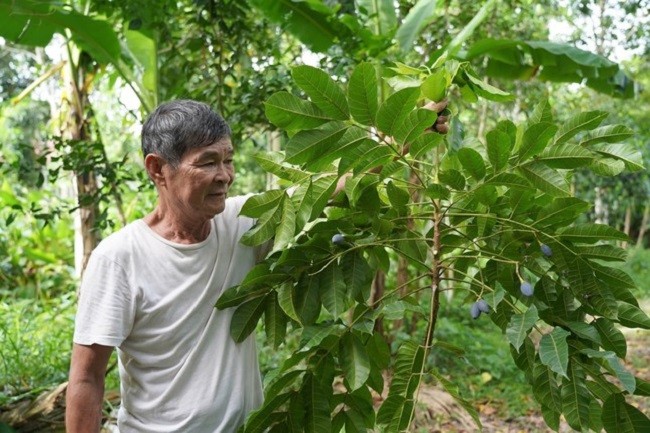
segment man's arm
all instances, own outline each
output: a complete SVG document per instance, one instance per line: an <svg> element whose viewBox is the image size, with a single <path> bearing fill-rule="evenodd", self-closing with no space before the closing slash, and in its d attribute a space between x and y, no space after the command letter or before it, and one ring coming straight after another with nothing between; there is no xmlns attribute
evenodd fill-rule
<svg viewBox="0 0 650 433"><path fill-rule="evenodd" d="M66 432L71 433L99 433L101 425L103 399L104 393L104 379L108 363L113 347L94 344L90 345L82 345L74 343L72 352L70 373L66 396Z"/></svg>

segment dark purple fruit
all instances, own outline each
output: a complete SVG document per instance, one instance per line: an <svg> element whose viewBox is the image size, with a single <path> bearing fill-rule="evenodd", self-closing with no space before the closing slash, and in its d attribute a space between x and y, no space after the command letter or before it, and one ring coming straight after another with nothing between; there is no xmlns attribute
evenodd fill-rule
<svg viewBox="0 0 650 433"><path fill-rule="evenodd" d="M490 310L490 308L488 304L484 299L481 299L476 302L476 303L478 306L479 310L483 313L489 314Z"/></svg>
<svg viewBox="0 0 650 433"><path fill-rule="evenodd" d="M345 239L344 235L340 234L335 234L332 238L331 240L333 244L338 245L340 246L345 244Z"/></svg>
<svg viewBox="0 0 650 433"><path fill-rule="evenodd" d="M470 309L471 318L476 319L480 316L481 312L480 308L479 307L478 302L474 302L476 303L473 303Z"/></svg>
<svg viewBox="0 0 650 433"><path fill-rule="evenodd" d="M523 295L529 297L533 295L534 291L533 287L529 282L525 281L521 283L520 290Z"/></svg>
<svg viewBox="0 0 650 433"><path fill-rule="evenodd" d="M552 252L553 254L551 247L545 244L541 244L540 249L543 254L547 257L548 257L552 256Z"/></svg>

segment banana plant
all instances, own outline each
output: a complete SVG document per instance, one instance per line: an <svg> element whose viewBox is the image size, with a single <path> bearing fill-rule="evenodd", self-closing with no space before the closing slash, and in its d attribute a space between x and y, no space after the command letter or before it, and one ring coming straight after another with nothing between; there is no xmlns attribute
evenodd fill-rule
<svg viewBox="0 0 650 433"><path fill-rule="evenodd" d="M421 57L422 46L417 52L415 41L433 26L445 25L446 3L440 0L418 0L408 11L401 22L397 19L394 0L358 0L353 3L316 0L296 2L289 0L250 0L250 3L299 39L313 51L325 53L336 45L341 46L350 56L379 58L394 61L404 61L415 53ZM565 44L536 40L528 41L512 39L483 39L470 44L466 43L474 33L486 20L498 4L498 0L489 0L484 2L472 19L449 41L438 41L444 47L429 58L432 65L443 51L449 58L487 64L486 75L500 79L524 81L533 79L556 82L583 83L595 90L615 97L630 98L634 96L634 82L613 62L602 56ZM302 25L306 21L311 22L309 26Z"/></svg>
<svg viewBox="0 0 650 433"><path fill-rule="evenodd" d="M43 47L49 44L55 34L63 35L64 60L50 68L22 92L11 100L18 103L46 80L58 75L64 85L57 115L57 134L73 148L80 148L67 155L86 155L77 162L70 165L76 180L76 197L79 209L77 239L81 248L75 252L77 273L82 272L90 254L100 240L95 226L100 217L98 180L96 170L86 162L94 160L93 152L98 149L91 142L95 139L89 128L92 116L88 99L95 76L101 73L105 65L111 65L132 89L140 101L144 112L152 110L157 104L158 87L157 78L157 49L154 37L134 30L126 30L122 44L110 23L54 2L24 0L16 1L0 0L0 35L13 43L30 47ZM116 204L121 215L121 200L118 193L112 189ZM99 155L108 164L103 146L99 141ZM87 14L89 3L76 5Z"/></svg>

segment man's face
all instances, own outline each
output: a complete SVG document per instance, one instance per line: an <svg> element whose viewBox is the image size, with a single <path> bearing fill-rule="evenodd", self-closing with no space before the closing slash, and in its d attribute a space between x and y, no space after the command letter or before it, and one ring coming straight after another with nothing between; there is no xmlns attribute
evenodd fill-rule
<svg viewBox="0 0 650 433"><path fill-rule="evenodd" d="M167 195L168 202L181 214L191 218L209 219L224 210L227 193L230 186L234 182L233 149L230 138L226 137L208 146L188 150L183 156L177 168L173 168L168 164L164 167L167 186L160 193Z"/></svg>

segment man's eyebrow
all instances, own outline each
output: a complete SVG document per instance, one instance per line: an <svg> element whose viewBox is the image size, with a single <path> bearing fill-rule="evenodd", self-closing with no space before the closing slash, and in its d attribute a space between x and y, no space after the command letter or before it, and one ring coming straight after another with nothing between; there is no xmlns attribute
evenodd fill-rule
<svg viewBox="0 0 650 433"><path fill-rule="evenodd" d="M220 155L222 154L222 152L217 150L206 150L206 151L202 153L198 156L200 158L198 159L208 158ZM234 154L234 149L231 145L225 149L226 156L230 156Z"/></svg>

